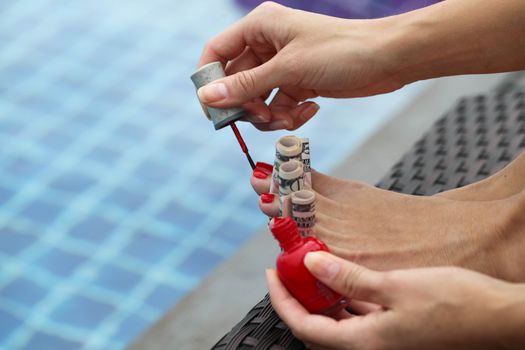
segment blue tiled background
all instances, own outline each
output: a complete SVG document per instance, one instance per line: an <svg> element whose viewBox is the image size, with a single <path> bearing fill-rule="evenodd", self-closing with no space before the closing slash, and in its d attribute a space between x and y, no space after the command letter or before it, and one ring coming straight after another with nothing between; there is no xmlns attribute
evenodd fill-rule
<svg viewBox="0 0 525 350"><path fill-rule="evenodd" d="M250 170L229 129L217 133L202 115L189 79L205 41L244 14L234 3L226 0L203 1L155 0L141 1L23 0L0 3L0 349L121 349L192 289L219 263L231 255L263 225L266 219L257 210L257 200L248 183ZM313 166L326 172L352 150L396 110L416 96L422 85L415 85L389 95L349 101L323 101L320 116L296 133L311 138ZM274 141L283 133L260 133L248 125L240 126L256 160L272 161Z"/></svg>

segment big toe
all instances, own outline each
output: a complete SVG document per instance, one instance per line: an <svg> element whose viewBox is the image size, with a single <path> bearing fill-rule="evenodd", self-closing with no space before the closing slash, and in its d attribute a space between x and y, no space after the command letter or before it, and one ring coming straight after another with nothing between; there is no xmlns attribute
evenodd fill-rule
<svg viewBox="0 0 525 350"><path fill-rule="evenodd" d="M256 193L260 195L260 194L269 192L272 176L273 166L269 164L261 162L257 162L256 167L253 171L250 181L251 184Z"/></svg>

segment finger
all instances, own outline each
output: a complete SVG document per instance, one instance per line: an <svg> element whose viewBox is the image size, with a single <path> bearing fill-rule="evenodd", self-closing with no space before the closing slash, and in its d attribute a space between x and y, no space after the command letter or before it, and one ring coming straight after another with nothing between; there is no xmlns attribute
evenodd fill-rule
<svg viewBox="0 0 525 350"><path fill-rule="evenodd" d="M284 110L275 111L277 110L272 111L272 120L267 126L266 130L279 130L284 129L292 131L298 128L315 115L319 109L319 106L314 102L309 101L301 104L297 106L290 110Z"/></svg>
<svg viewBox="0 0 525 350"><path fill-rule="evenodd" d="M367 302L360 301L353 299L348 302L348 306L347 309L350 309L351 314L360 315L366 315L373 312L382 311L383 307L379 305Z"/></svg>
<svg viewBox="0 0 525 350"><path fill-rule="evenodd" d="M390 300L383 273L370 270L358 265L342 259L326 252L314 252L306 254L304 264L314 276L329 287L342 294L350 298L375 303L384 306L390 306Z"/></svg>
<svg viewBox="0 0 525 350"><path fill-rule="evenodd" d="M255 54L250 47L246 47L242 53L237 57L227 63L225 70L226 75L230 75L246 70L253 68L262 64L263 63Z"/></svg>
<svg viewBox="0 0 525 350"><path fill-rule="evenodd" d="M255 168L252 173L250 180L252 186L256 193L260 195L260 194L269 192L272 179L273 166L269 164L261 162L257 162Z"/></svg>
<svg viewBox="0 0 525 350"><path fill-rule="evenodd" d="M198 66L199 67L212 62L219 61L223 62L223 66L229 61L240 55L245 49L247 45L243 34L246 26L246 21L243 19L235 23L208 42L205 47L199 61Z"/></svg>
<svg viewBox="0 0 525 350"><path fill-rule="evenodd" d="M219 108L223 108L239 106L261 96L280 85L281 79L280 68L276 58L274 58L263 64L253 68L235 73L235 74L217 80L200 88L198 91L199 98L204 104Z"/></svg>
<svg viewBox="0 0 525 350"><path fill-rule="evenodd" d="M242 120L250 122L254 124L261 123L267 123L271 121L272 115L270 110L264 101L260 98L255 98L254 100L243 105L246 112L246 116L242 118Z"/></svg>
<svg viewBox="0 0 525 350"><path fill-rule="evenodd" d="M327 345L336 344L343 334L340 330L339 323L330 317L310 314L296 299L292 297L280 281L275 270L267 270L266 273L268 287L272 305L281 318L290 328L295 335L302 340L308 342L315 344Z"/></svg>

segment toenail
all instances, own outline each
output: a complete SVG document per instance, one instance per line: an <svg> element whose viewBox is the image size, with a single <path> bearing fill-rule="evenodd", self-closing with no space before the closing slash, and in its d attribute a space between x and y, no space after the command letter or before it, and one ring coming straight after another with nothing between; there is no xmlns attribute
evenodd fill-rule
<svg viewBox="0 0 525 350"><path fill-rule="evenodd" d="M273 172L273 166L270 164L262 162L257 162L256 165L256 169L257 169L265 173L270 174Z"/></svg>
<svg viewBox="0 0 525 350"><path fill-rule="evenodd" d="M261 170L256 168L253 172L253 176L256 178L261 179L266 179L269 175L269 174Z"/></svg>
<svg viewBox="0 0 525 350"><path fill-rule="evenodd" d="M272 203L274 201L275 195L272 193L265 193L260 196L261 197L261 201L266 204Z"/></svg>

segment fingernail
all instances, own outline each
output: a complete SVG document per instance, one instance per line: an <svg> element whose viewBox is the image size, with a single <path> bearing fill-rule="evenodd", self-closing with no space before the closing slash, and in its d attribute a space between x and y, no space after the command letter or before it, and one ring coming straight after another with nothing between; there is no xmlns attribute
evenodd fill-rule
<svg viewBox="0 0 525 350"><path fill-rule="evenodd" d="M318 277L323 277L327 279L331 279L335 277L339 271L340 267L339 263L333 260L325 254L321 253L312 252L307 254L304 259L304 264L312 273Z"/></svg>
<svg viewBox="0 0 525 350"><path fill-rule="evenodd" d="M257 162L256 165L256 169L257 169L268 174L271 174L273 171L273 166L270 164L262 162Z"/></svg>
<svg viewBox="0 0 525 350"><path fill-rule="evenodd" d="M254 168L253 175L254 177L260 179L265 179L270 175L265 172L261 170L256 168L255 170Z"/></svg>
<svg viewBox="0 0 525 350"><path fill-rule="evenodd" d="M271 130L288 129L290 126L290 124L288 120L279 120L273 122L268 125L268 128Z"/></svg>
<svg viewBox="0 0 525 350"><path fill-rule="evenodd" d="M222 100L226 98L228 94L226 86L224 83L212 83L201 87L198 91L198 95L201 102L205 103L216 102Z"/></svg>
<svg viewBox="0 0 525 350"><path fill-rule="evenodd" d="M266 204L273 203L275 196L275 194L271 193L265 193L260 196L262 202Z"/></svg>
<svg viewBox="0 0 525 350"><path fill-rule="evenodd" d="M301 119L303 120L307 120L313 117L317 112L320 108L320 106L316 104L310 104L301 114Z"/></svg>

